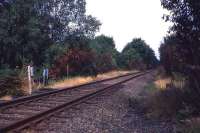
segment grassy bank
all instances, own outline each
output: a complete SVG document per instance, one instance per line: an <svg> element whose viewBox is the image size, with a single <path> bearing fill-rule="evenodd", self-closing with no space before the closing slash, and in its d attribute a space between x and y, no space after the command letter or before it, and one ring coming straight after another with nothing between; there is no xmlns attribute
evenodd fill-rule
<svg viewBox="0 0 200 133"><path fill-rule="evenodd" d="M188 101L192 102L196 102L191 100L191 98L187 92L188 91L187 84L187 79L181 75L175 73L173 77L167 76L162 72L160 70L156 72L155 81L150 83L146 86L145 86L143 91L142 92L139 97L132 99L131 100L131 104L135 104L133 107L136 105L140 107L147 117L151 119L160 119L172 121L177 124L176 125L177 129L176 127L177 132L186 133L199 133L200 131L200 116L195 113L195 108L188 103Z"/></svg>

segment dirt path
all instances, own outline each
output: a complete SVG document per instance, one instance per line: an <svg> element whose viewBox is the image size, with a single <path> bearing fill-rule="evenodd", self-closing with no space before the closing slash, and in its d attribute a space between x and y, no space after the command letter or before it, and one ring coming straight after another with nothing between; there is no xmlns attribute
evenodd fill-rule
<svg viewBox="0 0 200 133"><path fill-rule="evenodd" d="M166 122L155 120L149 120L134 107L130 107L129 103L129 99L134 97L140 94L142 90L147 84L153 80L154 74L148 74L144 76L136 79L135 79L124 84L118 87L123 89L112 94L100 96L96 98L91 102L84 103L72 109L63 112L49 119L38 124L38 125L32 128L35 130L29 130L29 133L36 132L49 133L173 133L173 128L172 124Z"/></svg>

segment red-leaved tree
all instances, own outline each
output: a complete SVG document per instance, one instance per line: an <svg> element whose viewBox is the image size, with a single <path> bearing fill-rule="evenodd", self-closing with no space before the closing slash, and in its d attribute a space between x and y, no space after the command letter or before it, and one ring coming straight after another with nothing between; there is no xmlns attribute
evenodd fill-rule
<svg viewBox="0 0 200 133"><path fill-rule="evenodd" d="M55 78L60 77L66 76L67 74L67 70L70 75L96 75L96 69L94 61L96 56L95 53L90 50L82 50L74 48L75 49L69 49L67 53L63 55L59 58L56 61L53 68L50 71L50 75Z"/></svg>

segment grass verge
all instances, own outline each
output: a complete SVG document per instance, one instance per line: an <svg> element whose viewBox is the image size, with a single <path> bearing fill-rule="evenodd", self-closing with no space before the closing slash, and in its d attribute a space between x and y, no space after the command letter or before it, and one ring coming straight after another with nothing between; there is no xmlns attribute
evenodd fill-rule
<svg viewBox="0 0 200 133"><path fill-rule="evenodd" d="M135 71L112 71L110 72L105 73L101 74L98 74L96 77L92 76L86 76L88 77L81 76L73 77L68 79L66 78L67 79L62 79L62 80L50 83L50 85L49 85L45 88L61 89L63 88L75 86L87 83L94 81L110 78L126 74L133 72L137 72Z"/></svg>
<svg viewBox="0 0 200 133"><path fill-rule="evenodd" d="M134 104L133 108L136 105L145 113L148 118L152 119L167 120L172 121L176 123L177 131L177 132L184 133L200 133L200 118L198 115L194 114L194 108L187 103L187 101L191 101L195 102L188 93L185 92L189 90L186 85L187 83L186 79L180 75L177 74L173 77L160 76L158 72L154 82L152 82L146 86L145 85L144 89L140 95L140 96L135 98L131 100L131 104ZM194 97L194 95L191 96Z"/></svg>

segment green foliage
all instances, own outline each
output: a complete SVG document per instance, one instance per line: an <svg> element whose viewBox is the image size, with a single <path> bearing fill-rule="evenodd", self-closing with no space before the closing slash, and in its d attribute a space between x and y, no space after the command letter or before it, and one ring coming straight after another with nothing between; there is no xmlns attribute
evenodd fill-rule
<svg viewBox="0 0 200 133"><path fill-rule="evenodd" d="M94 38L95 33L98 31L101 24L98 20L90 15L86 15L86 0L10 0L8 1L0 1L0 71L1 81L0 86L2 94L15 94L9 91L14 91L20 88L20 84L18 78L20 73L22 78L27 71L26 65L31 64L35 67L35 78L41 77L43 67L53 68L59 59L62 63L61 66L55 66L61 68L70 62L75 69L72 72L72 74L80 74L91 73L85 68L92 69L90 64L94 63L88 58L92 56L90 53L88 44L89 40ZM65 57L67 52L71 50L71 49L75 49L78 56L81 57L81 60L77 60L73 58L74 56L69 56L70 61L62 62ZM10 76L16 68L20 68L21 73L17 72L17 76ZM8 85L4 84L8 81ZM15 80L11 78L16 77ZM72 54L76 55L76 53Z"/></svg>
<svg viewBox="0 0 200 133"><path fill-rule="evenodd" d="M117 67L117 54L119 54L115 47L115 43L112 37L108 37L104 35L99 35L101 36L98 36L90 42L90 46L92 50L96 53L96 65L99 73L100 72L105 72L113 69Z"/></svg>
<svg viewBox="0 0 200 133"><path fill-rule="evenodd" d="M0 77L3 77L9 75L15 75L16 73L16 72L10 69L6 68L2 69L0 69Z"/></svg>
<svg viewBox="0 0 200 133"><path fill-rule="evenodd" d="M161 2L163 7L171 12L171 14L169 15L165 15L165 19L166 21L170 21L174 24L169 31L173 34L166 38L163 45L162 46L160 51L161 55L166 57L167 56L172 59L173 58L171 61L173 69L174 67L173 71L179 71L188 75L190 73L199 73L200 63L200 59L199 61L200 55L200 42L199 38L200 34L200 1L194 0L162 0ZM192 76L200 80L200 76L194 75ZM169 53L170 50L174 52ZM165 47L169 47L166 49L165 51ZM163 61L166 59L162 59Z"/></svg>
<svg viewBox="0 0 200 133"><path fill-rule="evenodd" d="M174 24L170 30L170 31L174 33L173 36L176 40L172 42L171 42L174 47L176 47L176 54L178 54L182 61L177 63L178 64L183 64L181 68L178 68L178 71L185 71L182 69L190 69L194 68L199 69L200 63L200 59L199 61L200 55L200 42L199 38L200 34L200 13L199 15L200 9L200 1L194 0L181 0L183 1L177 0L161 0L163 7L170 11L171 13L170 15L166 15L165 20L170 21Z"/></svg>
<svg viewBox="0 0 200 133"><path fill-rule="evenodd" d="M177 40L175 36L172 35L164 38L164 43L162 43L159 49L160 54L160 58L161 62L165 69L167 74L170 75L172 75L172 72L177 70L178 68L182 67L181 63L183 58L181 57L180 57L179 53L175 52L177 51L178 51L178 50L176 46Z"/></svg>
<svg viewBox="0 0 200 133"><path fill-rule="evenodd" d="M139 38L135 38L137 39L133 39L132 42L128 43L124 49L123 49L121 58L122 62L120 63L124 66L123 67L131 69L135 68L140 69L148 69L153 67L157 65L158 61L153 50L141 39Z"/></svg>
<svg viewBox="0 0 200 133"><path fill-rule="evenodd" d="M90 46L97 54L112 53L117 50L115 48L115 43L112 37L108 37L104 35L99 36L95 37L95 39L94 39L90 42Z"/></svg>
<svg viewBox="0 0 200 133"><path fill-rule="evenodd" d="M155 83L152 83L148 84L148 85L144 87L145 91L148 91L150 93L156 92L158 88L157 89Z"/></svg>
<svg viewBox="0 0 200 133"><path fill-rule="evenodd" d="M177 72L183 74L189 80L184 90L185 95L184 98L185 105L189 106L191 111L195 114L199 114L200 105L199 100L200 102L200 82L199 84L200 78L200 38L199 40L200 32L200 1L196 0L161 0L161 5L171 13L164 16L164 19L173 23L173 25L170 30L171 34L167 37L165 39L163 43L160 48L161 61L169 75L173 73L173 72Z"/></svg>
<svg viewBox="0 0 200 133"><path fill-rule="evenodd" d="M0 13L0 47L0 54L1 54L0 58L1 64L7 64L12 68L13 68L17 66L23 67L22 66L27 60L28 62L32 61L37 65L38 65L44 61L43 54L45 49L50 45L51 45L51 41L49 37L48 36L48 29L49 31L48 25L44 22L46 21L42 21L40 17L43 17L38 15L36 9L34 9L35 1L34 1L17 0L13 2L9 8L2 10L4 11Z"/></svg>
<svg viewBox="0 0 200 133"><path fill-rule="evenodd" d="M1 6L0 19L0 63L1 61L0 67L2 67L2 64L7 64L10 68L14 68L17 66L21 67L25 64L32 62L36 66L41 66L47 60L48 63L50 63L49 59L45 59L49 57L47 52L51 51L52 47L50 46L60 43L65 43L71 37L80 37L93 38L95 33L99 29L100 23L94 17L85 15L85 0L74 0L70 1L62 0L31 0L33 1L25 0L15 0L8 5L10 6ZM50 50L46 50L50 47Z"/></svg>
<svg viewBox="0 0 200 133"><path fill-rule="evenodd" d="M56 44L51 46L45 51L45 57L46 59L45 64L46 62L46 67L52 67L52 66L57 59L61 56L65 54L67 50L68 49L66 45Z"/></svg>
<svg viewBox="0 0 200 133"><path fill-rule="evenodd" d="M22 81L19 76L18 74L19 72L15 70L15 71L8 69L3 69L5 70L0 70L0 98L1 96L10 95L22 95L23 93L21 89L20 89L22 86Z"/></svg>
<svg viewBox="0 0 200 133"><path fill-rule="evenodd" d="M79 75L96 75L96 68L94 62L94 55L90 49L86 50L86 49L83 50L75 48L69 50L63 55L58 58L54 64L54 65L50 71L51 78L52 77L56 78L59 77L66 77L68 73L70 76Z"/></svg>
<svg viewBox="0 0 200 133"><path fill-rule="evenodd" d="M102 35L98 36L91 40L86 38L80 37L71 37L67 40L65 45L64 46L64 48L68 49L64 51L63 50L64 54L60 54L55 60L53 67L51 70L51 74L53 77L57 77L61 76L62 77L67 75L68 72L71 75L95 75L98 73L106 72L115 69L117 66L117 59L120 54L115 48L115 44L113 38ZM59 46L62 48L63 46Z"/></svg>

